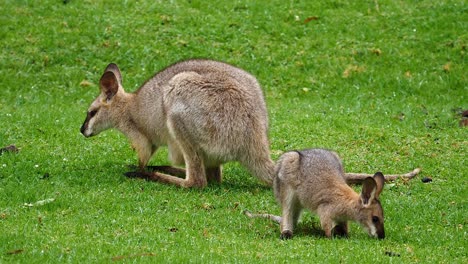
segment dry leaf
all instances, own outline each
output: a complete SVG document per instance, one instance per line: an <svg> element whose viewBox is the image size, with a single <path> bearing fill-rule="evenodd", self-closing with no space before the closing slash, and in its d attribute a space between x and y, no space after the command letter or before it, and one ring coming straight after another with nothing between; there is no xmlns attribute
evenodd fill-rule
<svg viewBox="0 0 468 264"><path fill-rule="evenodd" d="M95 85L91 82L87 80L83 80L80 84L80 86L86 87L90 86L94 86Z"/></svg>
<svg viewBox="0 0 468 264"><path fill-rule="evenodd" d="M354 65L349 65L347 67L343 73L343 77L345 78L349 78L353 73L360 73L365 71L364 67L362 67Z"/></svg>
<svg viewBox="0 0 468 264"><path fill-rule="evenodd" d="M203 237L208 237L209 235L209 233L207 228L204 228L203 231Z"/></svg>
<svg viewBox="0 0 468 264"><path fill-rule="evenodd" d="M306 24L310 22L311 21L320 19L316 16L311 16L313 17L309 17L304 20L305 25Z"/></svg>
<svg viewBox="0 0 468 264"><path fill-rule="evenodd" d="M202 208L206 210L210 210L214 209L214 206L212 204L208 203L204 203L202 206Z"/></svg>
<svg viewBox="0 0 468 264"><path fill-rule="evenodd" d="M443 67L443 70L446 72L450 72L451 68L451 62L446 63Z"/></svg>
<svg viewBox="0 0 468 264"><path fill-rule="evenodd" d="M22 253L24 250L22 249L18 249L14 250L7 252L7 255L13 255Z"/></svg>
<svg viewBox="0 0 468 264"><path fill-rule="evenodd" d="M373 48L372 53L378 56L379 56L383 53L382 52L381 50L377 48L378 49L374 49Z"/></svg>

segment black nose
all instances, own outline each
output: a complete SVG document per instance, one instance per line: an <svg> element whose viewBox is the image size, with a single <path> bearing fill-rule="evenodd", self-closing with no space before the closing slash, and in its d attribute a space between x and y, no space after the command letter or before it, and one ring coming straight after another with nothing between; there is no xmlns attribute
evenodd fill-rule
<svg viewBox="0 0 468 264"><path fill-rule="evenodd" d="M80 129L80 131L84 136L85 128L86 130L85 125L86 124L83 124Z"/></svg>
<svg viewBox="0 0 468 264"><path fill-rule="evenodd" d="M384 239L385 237L385 232L383 231L380 233L378 233L378 239Z"/></svg>

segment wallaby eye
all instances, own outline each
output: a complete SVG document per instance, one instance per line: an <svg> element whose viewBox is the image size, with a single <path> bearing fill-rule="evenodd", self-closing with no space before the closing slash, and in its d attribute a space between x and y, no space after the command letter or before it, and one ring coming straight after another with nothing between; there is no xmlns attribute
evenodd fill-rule
<svg viewBox="0 0 468 264"><path fill-rule="evenodd" d="M90 111L89 114L90 118L94 117L97 113L97 110L92 110L94 111Z"/></svg>
<svg viewBox="0 0 468 264"><path fill-rule="evenodd" d="M375 216L372 217L372 222L374 223L378 223L379 221L379 217Z"/></svg>

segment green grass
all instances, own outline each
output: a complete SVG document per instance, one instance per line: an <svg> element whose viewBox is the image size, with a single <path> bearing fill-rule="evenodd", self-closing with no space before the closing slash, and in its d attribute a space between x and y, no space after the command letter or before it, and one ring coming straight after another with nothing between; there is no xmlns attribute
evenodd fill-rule
<svg viewBox="0 0 468 264"><path fill-rule="evenodd" d="M466 51L468 22L466 2L454 0L434 1L278 1L89 1L4 1L0 6L0 147L13 144L20 148L20 153L5 153L0 156L0 262L38 263L71 262L195 262L245 262L390 263L464 263L468 261L467 233L468 223L466 156L468 129L459 127L457 111L468 108L467 94ZM306 214L293 241L280 241L278 226L262 219L249 219L242 215L243 209L276 213L280 211L271 192L236 163L225 165L224 183L201 190L189 190L123 177L128 165L136 163L136 157L125 138L114 130L86 140L79 132L88 105L98 93L97 82L106 64L116 62L122 70L125 88L132 92L158 70L176 61L193 56L227 61L253 73L263 86L269 110L272 155L275 160L283 151L311 147L324 147L336 150L343 158L347 171L397 173L423 167L421 176L409 182L398 181L384 190L382 200L386 218L386 240L371 240L358 225L352 225L350 238L329 240L317 234L318 219ZM56 199L48 204L29 207L24 205L51 198ZM164 150L151 163L167 164ZM434 178L426 185L420 181L422 176Z"/></svg>

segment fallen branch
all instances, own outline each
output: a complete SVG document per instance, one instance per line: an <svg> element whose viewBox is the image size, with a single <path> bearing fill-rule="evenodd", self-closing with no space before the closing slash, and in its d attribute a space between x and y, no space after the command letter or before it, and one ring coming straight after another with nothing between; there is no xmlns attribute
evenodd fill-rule
<svg viewBox="0 0 468 264"><path fill-rule="evenodd" d="M345 173L345 179L348 185L349 184L361 184L364 180L365 178L374 176L373 175L373 174L350 173ZM384 175L386 181L393 181L399 178L410 179L414 178L421 170L420 168L417 168L412 171L408 173L404 174L398 174Z"/></svg>

